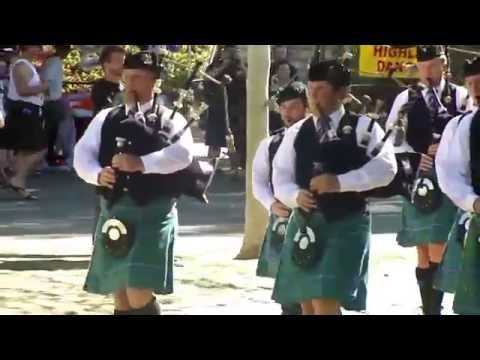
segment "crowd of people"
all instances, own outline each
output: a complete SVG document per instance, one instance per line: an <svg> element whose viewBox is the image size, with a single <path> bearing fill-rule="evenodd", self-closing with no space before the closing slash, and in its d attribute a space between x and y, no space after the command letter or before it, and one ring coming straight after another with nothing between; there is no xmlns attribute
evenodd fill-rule
<svg viewBox="0 0 480 360"><path fill-rule="evenodd" d="M50 169L72 170L74 146L88 126L92 118L102 109L122 103L122 92L121 77L125 52L124 47L113 45L105 46L98 59L103 72L103 77L92 84L91 88L77 94L66 94L63 89L65 84L63 62L72 49L70 45L54 45L47 49L42 45L2 46L0 50L0 92L1 96L0 163L0 182L3 187L14 191L27 201L38 198L26 188L29 174ZM208 106L202 117L202 127L205 132L205 143L209 148L209 157L219 157L222 148L227 147L226 134L231 133L234 139L235 151L229 153L231 172L235 174L244 174L246 163L246 86L247 66L243 60L238 46L234 45L219 46L212 63L207 68L207 74L222 81L228 78L225 88L207 80L195 95ZM297 79L297 69L288 60L287 46L282 45L273 46L270 80L270 93L273 97L281 89ZM79 98L88 102L92 108L90 113L77 118L72 105ZM270 131L283 127L277 108L272 108L270 112Z"/></svg>
<svg viewBox="0 0 480 360"><path fill-rule="evenodd" d="M13 190L24 200L36 200L37 196L27 189L27 180L30 174L50 169L73 171L73 148L88 126L91 120L101 109L113 106L122 102L121 76L126 52L122 46L111 45L104 47L99 59L99 64L102 68L104 76L92 84L91 88L75 94L65 94L64 60L73 48L69 45L54 45L49 48L43 45L21 45L19 46L2 46L0 52L0 183L3 188ZM72 103L86 103L85 113L76 118Z"/></svg>

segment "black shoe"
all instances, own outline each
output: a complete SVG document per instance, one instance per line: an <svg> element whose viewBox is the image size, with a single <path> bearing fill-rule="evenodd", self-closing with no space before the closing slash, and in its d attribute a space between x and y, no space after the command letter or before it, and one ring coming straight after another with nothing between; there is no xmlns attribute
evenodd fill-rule
<svg viewBox="0 0 480 360"><path fill-rule="evenodd" d="M430 268L424 269L420 268L416 268L416 276L420 293L422 304L422 310L424 315L429 315L429 311L431 306L432 282L433 284Z"/></svg>
<svg viewBox="0 0 480 360"><path fill-rule="evenodd" d="M128 315L137 315L141 316L148 315L161 315L160 307L158 303L157 304L156 299L157 298L153 297L150 303L149 303L142 308L138 309L133 309L128 312Z"/></svg>
<svg viewBox="0 0 480 360"><path fill-rule="evenodd" d="M431 296L431 302L429 312L430 315L441 315L441 312L443 308L442 305L443 298L444 294L443 291L438 290L432 287L434 286L432 284ZM437 263L430 262L430 269L432 273L432 283L439 266L439 264Z"/></svg>
<svg viewBox="0 0 480 360"><path fill-rule="evenodd" d="M29 201L38 200L38 197L34 195L24 188L13 185L10 182L8 185L7 183L7 188L12 190L22 197L23 199Z"/></svg>
<svg viewBox="0 0 480 360"><path fill-rule="evenodd" d="M288 316L297 315L302 315L302 309L300 304L283 304L281 305L282 311L282 316L284 315Z"/></svg>
<svg viewBox="0 0 480 360"><path fill-rule="evenodd" d="M128 315L129 313L129 311L126 311L114 309L114 311L113 315L116 316Z"/></svg>

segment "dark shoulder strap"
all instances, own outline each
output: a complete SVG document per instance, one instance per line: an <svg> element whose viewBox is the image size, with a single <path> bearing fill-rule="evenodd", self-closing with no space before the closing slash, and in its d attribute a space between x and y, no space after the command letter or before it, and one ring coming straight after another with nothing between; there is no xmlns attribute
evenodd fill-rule
<svg viewBox="0 0 480 360"><path fill-rule="evenodd" d="M474 191L477 195L480 195L480 140L480 111L477 111L473 116L471 121L470 132L470 150L471 166L472 180L472 184Z"/></svg>
<svg viewBox="0 0 480 360"><path fill-rule="evenodd" d="M408 91L408 102L423 98L422 96L421 89L419 86L415 86L415 87L410 86L407 91Z"/></svg>
<svg viewBox="0 0 480 360"><path fill-rule="evenodd" d="M271 165L273 161L273 159L277 152L280 145L283 140L285 133L285 127L274 132L274 136L273 134L268 148L269 154L269 164Z"/></svg>
<svg viewBox="0 0 480 360"><path fill-rule="evenodd" d="M124 113L125 109L125 105L119 105L115 107L114 107L107 115L105 118L104 124L111 121L113 119L119 117L119 116L123 110Z"/></svg>
<svg viewBox="0 0 480 360"><path fill-rule="evenodd" d="M346 112L340 121L337 131L337 136L342 139L346 139L356 144L357 139L356 132L360 115L356 114L352 112Z"/></svg>
<svg viewBox="0 0 480 360"><path fill-rule="evenodd" d="M468 111L462 114L457 121L457 127L465 117L467 115L471 113L472 113L471 109L470 111Z"/></svg>
<svg viewBox="0 0 480 360"><path fill-rule="evenodd" d="M297 135L294 143L294 147L296 148L300 145L302 145L301 140L305 138L303 137L309 133L314 134L316 133L315 125L313 120L313 116L308 117L301 126Z"/></svg>
<svg viewBox="0 0 480 360"><path fill-rule="evenodd" d="M283 128L276 131L275 130L275 135L273 135L270 142L268 147L269 173L269 178L270 186L273 191L273 184L272 180L273 174L273 160L283 140L285 133L286 130L287 129Z"/></svg>

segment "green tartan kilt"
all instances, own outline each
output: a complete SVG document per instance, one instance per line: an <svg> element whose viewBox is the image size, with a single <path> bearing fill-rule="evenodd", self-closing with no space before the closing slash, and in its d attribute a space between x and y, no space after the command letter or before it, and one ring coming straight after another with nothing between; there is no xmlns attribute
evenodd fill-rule
<svg viewBox="0 0 480 360"><path fill-rule="evenodd" d="M445 243L447 239L456 215L457 208L445 194L442 194L443 198L440 208L430 214L425 214L419 211L408 201L404 198L402 214L402 227L400 231L397 235L397 241L400 246L405 247L411 247L421 245L436 243Z"/></svg>
<svg viewBox="0 0 480 360"><path fill-rule="evenodd" d="M257 276L271 278L275 278L277 273L282 249L285 237L286 228L288 223L288 219L280 218L274 214L271 214L266 232L259 259L256 272Z"/></svg>
<svg viewBox="0 0 480 360"><path fill-rule="evenodd" d="M474 215L471 219L463 255L463 260L461 264L453 305L453 309L455 313L463 315L480 315L480 215Z"/></svg>
<svg viewBox="0 0 480 360"><path fill-rule="evenodd" d="M449 234L445 251L442 261L436 273L434 280L434 287L439 290L450 293L455 293L463 255L463 245L458 240L458 223L465 212L461 210L458 210L454 223L453 223Z"/></svg>
<svg viewBox="0 0 480 360"><path fill-rule="evenodd" d="M295 209L289 223L284 245L282 250L280 263L274 287L272 298L279 303L299 303L314 299L329 299L338 300L346 309L360 311L366 309L366 285L368 269L370 235L371 235L371 222L370 215L365 213L353 215L339 221L328 223L320 212L314 212L311 216L308 225L314 232L318 239L320 233L325 241L324 255L310 268L306 269L298 267L292 260L292 253L295 236L300 227L298 208Z"/></svg>
<svg viewBox="0 0 480 360"><path fill-rule="evenodd" d="M95 233L95 244L84 288L87 292L99 294L111 294L121 289L134 288L153 289L156 294L173 294L173 250L178 224L176 201L172 198L166 197L160 198L143 207L137 206L129 196L123 196L111 209L107 208L105 199L101 199L101 210ZM111 256L105 247L101 234L102 225L113 216L128 223L134 230L134 239L132 247L127 256L120 258Z"/></svg>

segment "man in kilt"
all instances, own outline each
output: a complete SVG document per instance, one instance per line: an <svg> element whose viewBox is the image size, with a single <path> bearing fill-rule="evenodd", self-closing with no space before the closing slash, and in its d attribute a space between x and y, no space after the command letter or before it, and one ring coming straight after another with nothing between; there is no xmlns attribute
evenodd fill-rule
<svg viewBox="0 0 480 360"><path fill-rule="evenodd" d="M263 140L259 145L253 161L253 193L256 199L269 211L270 217L257 268L257 276L275 278L278 268L281 250L290 213L290 209L275 198L272 182L272 166L273 160L285 134L286 129L305 118L308 107L306 92L306 86L300 82L295 82L281 89L276 97L284 127L275 131L272 135ZM301 308L299 304L282 304L282 315L301 315Z"/></svg>
<svg viewBox="0 0 480 360"><path fill-rule="evenodd" d="M438 185L434 162L442 135L447 124L452 118L462 113L466 108L468 92L465 88L450 83L444 75L444 69L447 60L444 55L444 50L440 45L417 46L417 59L420 82L417 87L412 87L400 93L395 100L386 125L387 129L393 128L398 120L400 112L405 112L407 120L405 137L395 147L395 153L404 153L413 152L421 154L418 175L412 190L412 201L404 200L402 215L402 227L397 236L397 241L401 247L417 247L418 261L415 273L422 301L422 310L425 315L441 315L443 292L433 287L434 278L443 255L447 238L457 210L453 203L442 193ZM437 199L431 202L432 206L423 206L428 202L421 199Z"/></svg>
<svg viewBox="0 0 480 360"><path fill-rule="evenodd" d="M480 99L480 57L472 60L467 60L464 67L465 84L474 103L473 109L465 114L452 120L457 127L449 148L448 156L443 160L441 165L442 171L448 171L448 176L440 178L442 189L447 195L463 212L458 215L463 221L458 221L458 225L455 231L456 235L449 241L446 255L453 259L450 263L455 266L455 271L450 275L453 291L455 295L453 307L455 313L465 315L480 315L480 288L478 280L480 275L480 142L480 114L478 110ZM458 246L456 251L450 250L450 246L455 241ZM442 266L446 266L447 256Z"/></svg>
<svg viewBox="0 0 480 360"><path fill-rule="evenodd" d="M312 64L309 70L308 97L312 115L298 122L288 129L273 162L273 184L276 198L293 210L287 229L272 298L282 304L300 302L303 315L340 315L342 306L349 310L366 310L366 279L368 267L371 220L366 208L366 200L362 192L386 186L394 179L397 169L393 148L390 142L383 142L385 134L379 125L367 117L345 111L342 102L348 94L351 77L350 69L335 60Z"/></svg>
<svg viewBox="0 0 480 360"><path fill-rule="evenodd" d="M95 117L75 148L74 166L79 176L87 182L96 186L101 199L101 209L95 233L94 249L85 284L85 291L97 294L114 294L115 304L114 315L160 315L160 309L154 294L171 294L173 290L173 249L178 227L176 201L181 192L178 185L183 175L181 171L191 165L193 141L191 133L188 129L176 143L170 145L159 138L160 133L170 136L179 133L186 124L184 117L177 113L171 119L172 111L158 104L154 89L161 70L160 58L150 51L127 55L122 76L125 87L126 104L103 110Z"/></svg>

